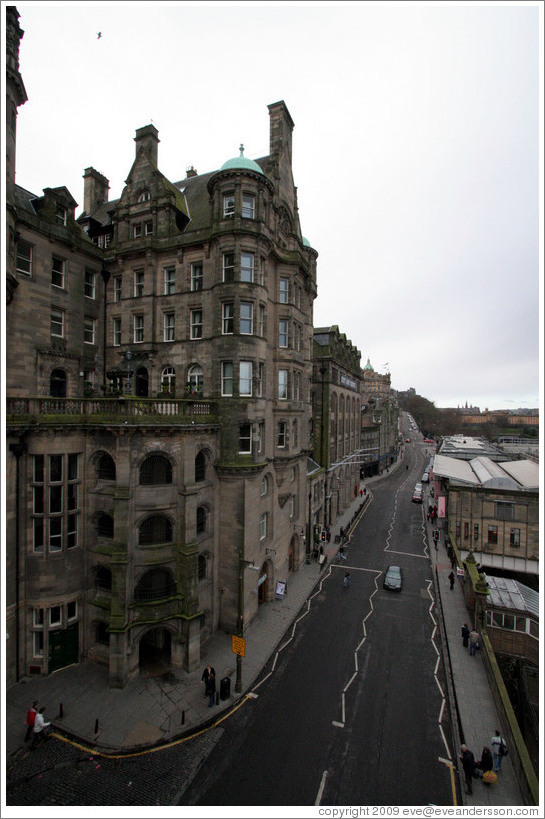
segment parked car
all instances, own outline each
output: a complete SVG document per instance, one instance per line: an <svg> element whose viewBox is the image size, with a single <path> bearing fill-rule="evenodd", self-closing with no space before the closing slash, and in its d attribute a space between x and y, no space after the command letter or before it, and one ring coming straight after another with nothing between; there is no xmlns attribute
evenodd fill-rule
<svg viewBox="0 0 545 819"><path fill-rule="evenodd" d="M422 490L416 490L416 488L413 492L412 498L412 502L418 503L422 503L423 501L423 497Z"/></svg>
<svg viewBox="0 0 545 819"><path fill-rule="evenodd" d="M416 490L414 491L418 491L422 492L423 491L423 487L421 482L417 483L416 482L414 489Z"/></svg>
<svg viewBox="0 0 545 819"><path fill-rule="evenodd" d="M429 483L429 474L428 472L424 472L423 476L422 474L421 482L424 483Z"/></svg>
<svg viewBox="0 0 545 819"><path fill-rule="evenodd" d="M392 591L401 591L403 580L402 571L400 567L392 565L387 568L384 576L383 585L384 589Z"/></svg>
<svg viewBox="0 0 545 819"><path fill-rule="evenodd" d="M424 438L423 441L425 443L434 443L434 440L430 438Z"/></svg>

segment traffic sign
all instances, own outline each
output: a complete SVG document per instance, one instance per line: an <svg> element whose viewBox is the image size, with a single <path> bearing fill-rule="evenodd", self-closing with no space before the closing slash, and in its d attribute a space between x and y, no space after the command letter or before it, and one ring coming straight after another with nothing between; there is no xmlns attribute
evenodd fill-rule
<svg viewBox="0 0 545 819"><path fill-rule="evenodd" d="M246 656L245 655L245 639L236 635L232 635L232 649L233 653L237 654L242 657Z"/></svg>

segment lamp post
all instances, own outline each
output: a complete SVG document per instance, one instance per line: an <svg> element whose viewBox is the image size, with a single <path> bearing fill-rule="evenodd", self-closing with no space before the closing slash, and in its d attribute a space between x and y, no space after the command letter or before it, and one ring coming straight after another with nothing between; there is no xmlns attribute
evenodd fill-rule
<svg viewBox="0 0 545 819"><path fill-rule="evenodd" d="M237 628L237 636L243 639L244 631L244 569L250 567L257 568L252 561L247 561L243 559L243 553L242 549L238 549L238 605ZM236 659L236 671L235 692L242 693L242 655L237 652Z"/></svg>
<svg viewBox="0 0 545 819"><path fill-rule="evenodd" d="M324 393L325 375L327 370L323 363L320 368L321 380L321 455L322 466L325 470L324 485L324 505L323 524L324 530L327 526L327 474L326 451L326 423L325 410Z"/></svg>
<svg viewBox="0 0 545 819"><path fill-rule="evenodd" d="M127 363L127 394L130 394L130 375L131 377L130 363L133 355L131 350L130 349L126 351L125 355Z"/></svg>

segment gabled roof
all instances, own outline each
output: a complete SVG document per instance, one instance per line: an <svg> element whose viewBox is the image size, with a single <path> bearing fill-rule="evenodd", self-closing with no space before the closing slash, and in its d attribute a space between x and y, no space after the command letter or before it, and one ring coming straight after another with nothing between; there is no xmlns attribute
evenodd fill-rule
<svg viewBox="0 0 545 819"><path fill-rule="evenodd" d="M539 465L531 461L506 461L501 463L493 462L490 458L481 456L468 461L462 460L444 455L436 454L433 460L433 475L439 477L443 477L458 483L495 489L502 489L518 491L525 490L539 490Z"/></svg>
<svg viewBox="0 0 545 819"><path fill-rule="evenodd" d="M486 574L486 578L490 592L487 598L487 605L490 607L510 609L523 612L525 611L539 618L539 593L527 586L512 578L497 577Z"/></svg>

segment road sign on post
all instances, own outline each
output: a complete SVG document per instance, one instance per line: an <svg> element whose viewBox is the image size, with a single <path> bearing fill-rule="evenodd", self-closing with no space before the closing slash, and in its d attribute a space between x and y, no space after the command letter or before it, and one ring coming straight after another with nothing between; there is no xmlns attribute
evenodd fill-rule
<svg viewBox="0 0 545 819"><path fill-rule="evenodd" d="M245 654L245 639L236 635L232 635L232 652L244 658Z"/></svg>

